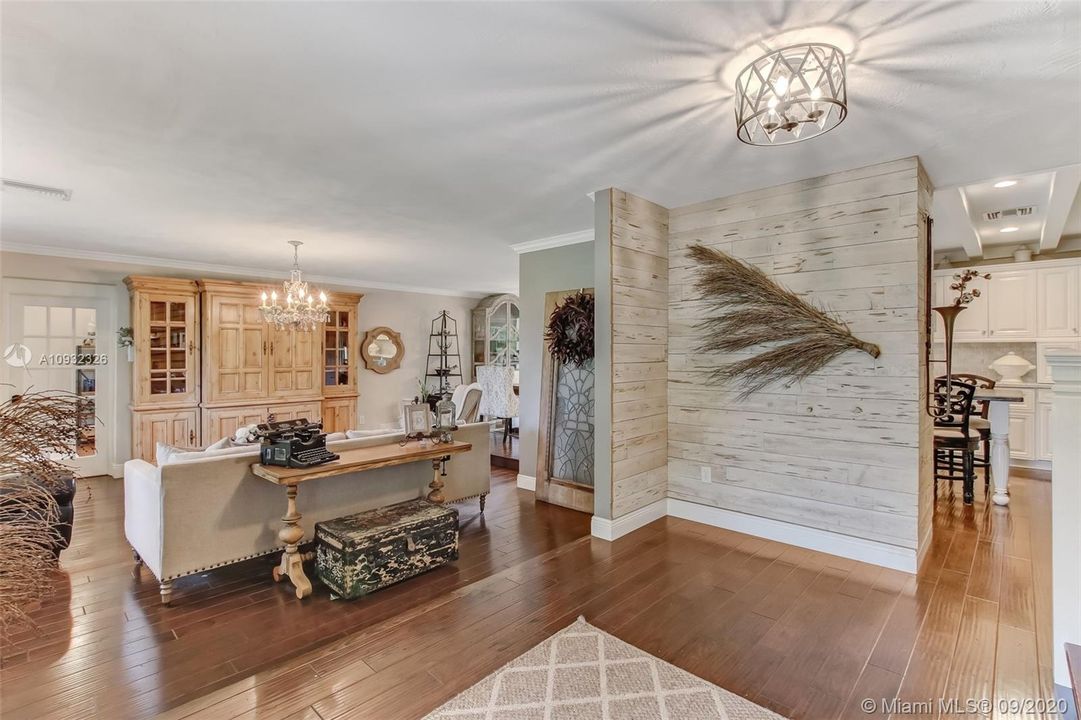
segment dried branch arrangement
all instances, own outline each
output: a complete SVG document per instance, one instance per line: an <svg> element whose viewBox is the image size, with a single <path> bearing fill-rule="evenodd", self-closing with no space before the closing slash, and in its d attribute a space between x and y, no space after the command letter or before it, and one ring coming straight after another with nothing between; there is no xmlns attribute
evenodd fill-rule
<svg viewBox="0 0 1081 720"><path fill-rule="evenodd" d="M953 306L961 306L969 304L976 298L981 296L981 291L977 288L968 289L968 284L975 278L991 279L990 273L981 273L972 269L967 269L962 273L958 273L953 275L954 282L950 285L950 289L959 293L953 302Z"/></svg>
<svg viewBox="0 0 1081 720"><path fill-rule="evenodd" d="M723 365L710 372L710 382L733 385L740 390L739 397L743 399L777 381L792 382L806 378L848 350L860 350L876 358L881 354L878 346L856 338L844 323L776 283L760 270L722 252L696 244L687 251L690 258L699 264L696 285L703 298L717 314L699 323L697 327L703 333L698 349L704 352L739 352L759 345L783 343L741 360Z"/></svg>
<svg viewBox="0 0 1081 720"><path fill-rule="evenodd" d="M58 508L50 491L59 487L61 480L73 474L58 458L71 457L78 438L77 417L88 408L90 400L69 393L53 392L36 392L17 396L0 406L0 536L3 540L0 556L0 639L7 638L14 629L33 625L26 613L52 588L51 574L55 569L54 544L58 538L56 533Z"/></svg>
<svg viewBox="0 0 1081 720"><path fill-rule="evenodd" d="M3 548L0 552L0 641L6 641L12 633L35 625L27 614L52 588L51 574L56 569L52 550L58 513L56 502L47 490L39 486L23 482L11 477L1 477L0 482L0 534L3 538Z"/></svg>

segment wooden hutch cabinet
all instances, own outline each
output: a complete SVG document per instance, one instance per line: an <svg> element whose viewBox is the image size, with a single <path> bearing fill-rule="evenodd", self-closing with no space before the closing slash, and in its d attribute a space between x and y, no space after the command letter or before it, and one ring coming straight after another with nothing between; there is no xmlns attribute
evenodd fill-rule
<svg viewBox="0 0 1081 720"><path fill-rule="evenodd" d="M258 304L265 285L213 280L196 281L132 276L125 280L132 295L132 317L136 359L133 371L133 456L154 462L156 442L195 449L234 433L238 427L273 419L322 419L327 433L355 428L357 399L357 307L361 294L333 293L329 323L311 332L278 330L264 321Z"/></svg>
<svg viewBox="0 0 1081 720"><path fill-rule="evenodd" d="M330 318L323 328L322 361L322 379L323 387L322 418L326 432L338 432L356 428L358 396L358 354L359 344L358 321L358 305L363 296L359 294L334 293L331 298Z"/></svg>
<svg viewBox="0 0 1081 720"><path fill-rule="evenodd" d="M156 443L160 442L175 446L197 448L201 442L199 411L200 322L197 285L195 281L130 275L125 281L131 295L131 318L135 355L132 371L132 428L133 456L153 461Z"/></svg>

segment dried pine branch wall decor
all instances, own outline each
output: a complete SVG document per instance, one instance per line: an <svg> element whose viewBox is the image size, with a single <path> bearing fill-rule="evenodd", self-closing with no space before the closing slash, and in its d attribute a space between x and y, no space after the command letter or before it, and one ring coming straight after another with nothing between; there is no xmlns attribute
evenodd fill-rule
<svg viewBox="0 0 1081 720"><path fill-rule="evenodd" d="M744 359L719 366L710 373L709 382L730 384L739 389L739 398L743 399L777 381L796 381L806 378L848 350L859 350L877 358L880 354L879 346L857 339L844 323L773 281L762 271L720 251L699 245L689 247L688 256L698 264L696 286L714 314L695 327L703 333L698 346L699 351L731 353L766 344L774 346Z"/></svg>

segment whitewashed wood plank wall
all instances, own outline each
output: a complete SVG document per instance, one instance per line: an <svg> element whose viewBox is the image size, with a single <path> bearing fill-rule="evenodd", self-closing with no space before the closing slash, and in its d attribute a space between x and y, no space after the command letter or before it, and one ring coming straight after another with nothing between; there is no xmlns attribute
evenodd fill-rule
<svg viewBox="0 0 1081 720"><path fill-rule="evenodd" d="M674 209L668 215L667 493L669 497L915 550L930 522L928 453L920 451L921 434L927 442L929 426L921 410L922 294L921 211L929 207L930 187L917 158L913 157ZM851 351L800 384L771 387L741 403L730 392L706 382L707 370L726 358L699 353L696 326L706 310L694 287L695 272L685 250L696 242L713 247L757 265L782 284L838 312L861 338L880 344L884 355L877 361ZM653 427L661 391L655 384L661 362L640 355L633 366L617 362L616 408L634 409L622 422L637 433ZM622 294L623 301L654 311L661 285L651 276L648 283ZM615 332L630 338L659 338L665 328L628 316ZM644 448L652 472L660 472L652 451L657 441L634 434ZM649 232L635 231L638 252L651 252ZM613 482L629 484L642 467L629 471ZM703 483L701 466L711 468L711 480ZM632 493L630 507L646 498ZM655 492L659 484L640 492Z"/></svg>
<svg viewBox="0 0 1081 720"><path fill-rule="evenodd" d="M611 192L611 229L610 233L612 320L612 425L611 448L612 486L612 519L617 518L666 498L668 454L668 354L667 337L669 294L668 209L614 188Z"/></svg>

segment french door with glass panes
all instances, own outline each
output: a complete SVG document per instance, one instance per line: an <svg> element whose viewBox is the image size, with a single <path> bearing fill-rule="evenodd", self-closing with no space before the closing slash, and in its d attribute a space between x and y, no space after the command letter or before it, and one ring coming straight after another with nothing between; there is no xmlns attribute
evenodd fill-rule
<svg viewBox="0 0 1081 720"><path fill-rule="evenodd" d="M111 300L106 297L84 297L14 292L5 294L6 319L3 399L10 399L13 395L47 391L68 392L85 399L80 412L70 420L77 425L77 441L68 463L79 473L85 475L108 474L111 468L113 428L111 422L115 401L113 386L117 358L115 333L112 327ZM77 293L80 286L75 284L42 282L41 286L63 285Z"/></svg>

